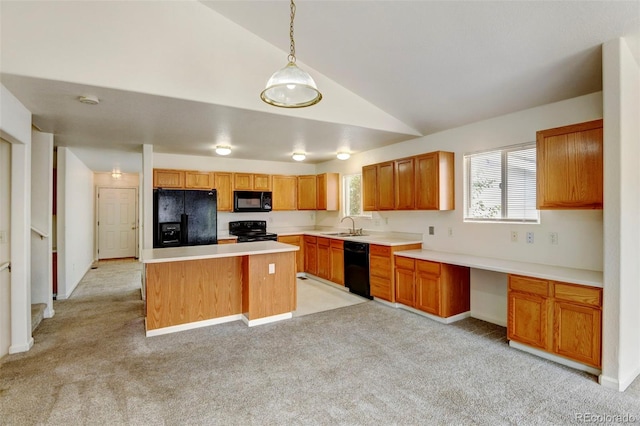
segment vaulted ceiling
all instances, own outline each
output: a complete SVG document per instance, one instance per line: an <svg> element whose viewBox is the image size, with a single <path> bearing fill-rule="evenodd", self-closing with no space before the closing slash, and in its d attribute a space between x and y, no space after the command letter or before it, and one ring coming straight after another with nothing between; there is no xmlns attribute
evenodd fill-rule
<svg viewBox="0 0 640 426"><path fill-rule="evenodd" d="M118 2L104 1L52 2L1 1L1 27L0 80L34 115L34 124L43 131L55 134L56 145L139 153L141 144L153 144L156 152L209 155L216 144L231 144L233 158L290 161L292 151L306 151L310 162L333 160L337 151L359 152L504 114L602 90L601 43L624 36L640 63L640 1L479 2L475 1L297 1L295 35L298 64L313 76L325 98L316 106L292 111L265 105L258 97L271 73L285 65L289 47L289 3L284 1L238 1ZM80 104L76 98L87 93L99 97L99 105ZM112 165L104 163L91 167L110 171Z"/></svg>

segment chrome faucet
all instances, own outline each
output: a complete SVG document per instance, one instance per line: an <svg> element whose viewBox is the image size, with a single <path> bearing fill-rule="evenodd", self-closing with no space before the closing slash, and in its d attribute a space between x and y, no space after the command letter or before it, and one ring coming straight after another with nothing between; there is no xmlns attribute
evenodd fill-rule
<svg viewBox="0 0 640 426"><path fill-rule="evenodd" d="M351 219L352 223L352 228L350 231L350 232L352 235L356 235L355 221L352 217L348 216L346 216L342 218L340 223L341 223L346 219Z"/></svg>

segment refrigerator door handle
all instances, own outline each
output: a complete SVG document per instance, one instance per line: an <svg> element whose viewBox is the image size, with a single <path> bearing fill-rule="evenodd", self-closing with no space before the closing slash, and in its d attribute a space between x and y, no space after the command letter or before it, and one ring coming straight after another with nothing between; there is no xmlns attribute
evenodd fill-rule
<svg viewBox="0 0 640 426"><path fill-rule="evenodd" d="M183 213L182 215L181 213L181 221L182 239L181 244L183 245L187 245L189 244L188 237L188 223L189 215Z"/></svg>

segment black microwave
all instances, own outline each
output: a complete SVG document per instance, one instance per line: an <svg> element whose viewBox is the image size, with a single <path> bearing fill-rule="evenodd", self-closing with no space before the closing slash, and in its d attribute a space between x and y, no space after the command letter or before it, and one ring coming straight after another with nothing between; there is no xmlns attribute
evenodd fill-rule
<svg viewBox="0 0 640 426"><path fill-rule="evenodd" d="M234 191L234 212L270 212L272 209L272 192L252 191Z"/></svg>

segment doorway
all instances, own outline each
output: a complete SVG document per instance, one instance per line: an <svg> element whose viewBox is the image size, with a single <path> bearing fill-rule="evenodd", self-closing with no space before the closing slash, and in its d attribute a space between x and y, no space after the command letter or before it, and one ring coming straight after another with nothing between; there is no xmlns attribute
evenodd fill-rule
<svg viewBox="0 0 640 426"><path fill-rule="evenodd" d="M137 230L138 226L137 213L137 188L110 188L98 187L98 216L97 220L98 252L98 259L105 259L137 257Z"/></svg>

